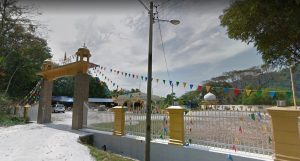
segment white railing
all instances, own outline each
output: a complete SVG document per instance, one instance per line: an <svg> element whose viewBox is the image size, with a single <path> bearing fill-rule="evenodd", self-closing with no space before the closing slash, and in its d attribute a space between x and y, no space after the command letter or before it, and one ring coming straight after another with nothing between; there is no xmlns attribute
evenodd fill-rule
<svg viewBox="0 0 300 161"><path fill-rule="evenodd" d="M145 110L137 110L135 111L127 111L125 114L125 132L129 135L133 135L138 136L145 137L146 133L146 114ZM153 111L151 115L151 135L152 139L168 139L169 133L169 117L166 111Z"/></svg>
<svg viewBox="0 0 300 161"><path fill-rule="evenodd" d="M97 109L90 108L88 109L87 118L87 126L85 127L89 128L102 131L106 131L111 132L113 131L114 123L114 113L108 110L100 111Z"/></svg>
<svg viewBox="0 0 300 161"><path fill-rule="evenodd" d="M271 155L272 153L272 138L271 123L270 116L266 112L256 111L240 111L224 110L213 108L214 109L209 108L206 110L190 111L185 114L185 139L188 144L201 145L222 148L260 154Z"/></svg>

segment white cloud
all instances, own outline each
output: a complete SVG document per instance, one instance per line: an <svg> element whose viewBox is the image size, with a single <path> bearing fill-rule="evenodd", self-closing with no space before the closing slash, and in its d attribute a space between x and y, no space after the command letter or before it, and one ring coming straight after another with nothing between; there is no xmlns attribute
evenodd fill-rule
<svg viewBox="0 0 300 161"><path fill-rule="evenodd" d="M119 12L114 9L97 10L96 8L89 11L82 12L68 11L61 11L57 13L52 9L51 10L41 7L41 11L45 13L40 17L41 23L45 23L49 29L48 41L55 58L63 57L65 50L69 54L73 54L85 41L92 54L92 62L119 70L132 73L146 76L147 71L148 47L148 38L149 22L147 13L141 5L137 2L129 9L125 9ZM216 71L215 67L219 66L224 60L232 58L254 48L241 42L229 39L224 28L220 27L219 20L219 16L229 3L225 1L207 2L200 2L193 4L193 1L171 1L161 5L159 16L163 19L178 19L182 22L178 26L174 26L168 23L161 23L162 34L164 40L168 65L171 72L171 78L175 80L185 81L191 81L197 83L210 78L202 77L199 71L208 72L207 76L211 76L223 73L222 69ZM157 21L154 25L153 66L154 76L158 76L162 79L166 79L168 84L168 78L164 61L159 34ZM120 87L127 88L140 88L146 92L146 85L145 81L135 80L107 73ZM153 83L154 94L158 94L164 96L171 91L169 86ZM174 88L175 92L181 94L187 90L182 88ZM262 62L253 62L254 66ZM211 68L203 68L204 65Z"/></svg>

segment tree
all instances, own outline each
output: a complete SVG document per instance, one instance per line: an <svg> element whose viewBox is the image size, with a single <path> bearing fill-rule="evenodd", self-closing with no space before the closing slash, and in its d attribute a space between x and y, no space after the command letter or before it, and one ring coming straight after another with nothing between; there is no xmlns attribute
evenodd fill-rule
<svg viewBox="0 0 300 161"><path fill-rule="evenodd" d="M299 62L300 58L300 0L279 0L275 1L271 0L236 0L238 1L233 1L229 8L225 9L220 17L222 26L227 27L227 31L229 38L240 40L244 42L253 44L261 55L263 59L267 64L271 64L277 66L290 66L292 87L294 99L294 104L296 107L296 101L294 83L293 74L294 72L293 65Z"/></svg>
<svg viewBox="0 0 300 161"><path fill-rule="evenodd" d="M44 60L51 57L50 49L47 45L47 41L41 38L36 35L36 30L38 26L32 23L32 21L26 17L29 13L28 9L19 5L16 0L0 0L0 51L1 55L0 68L1 75L0 80L0 90L3 90L5 96L7 94L12 97L18 97L23 96L28 93L37 82L39 78L36 74L39 71Z"/></svg>
<svg viewBox="0 0 300 161"><path fill-rule="evenodd" d="M66 96L73 97L74 93L74 77L65 77L58 79L54 82L53 91L53 95L56 96ZM111 94L105 82L100 82L98 78L95 78L91 76L89 76L89 97L100 98L110 98L111 96Z"/></svg>
<svg viewBox="0 0 300 161"><path fill-rule="evenodd" d="M192 91L190 91L184 94L179 98L177 100L178 104L183 105L187 105L191 108L197 107L200 102L200 91L196 90Z"/></svg>
<svg viewBox="0 0 300 161"><path fill-rule="evenodd" d="M172 94L167 94L167 95L163 102L164 103L164 107L166 107L171 106L173 102L176 98L175 93L170 93Z"/></svg>

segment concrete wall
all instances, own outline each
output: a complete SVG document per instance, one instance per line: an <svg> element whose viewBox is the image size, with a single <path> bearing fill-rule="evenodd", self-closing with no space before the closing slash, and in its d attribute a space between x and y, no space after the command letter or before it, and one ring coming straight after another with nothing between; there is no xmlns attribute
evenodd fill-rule
<svg viewBox="0 0 300 161"><path fill-rule="evenodd" d="M38 111L39 104L38 103L31 105L31 107L29 109L28 113L29 121L37 121ZM24 115L24 107L20 107L19 112L18 110L18 115L19 117L23 117Z"/></svg>
<svg viewBox="0 0 300 161"><path fill-rule="evenodd" d="M268 156L253 154L249 154L241 152L235 152L231 150L212 148L196 146L189 146L179 147L181 146L168 145L166 141L153 141L151 144L151 161L227 161L231 160L227 158L229 153L232 157L232 161L256 161L267 160L271 161L273 157ZM131 136L113 136L112 133L99 131L90 129L80 129L83 131L95 134L94 135L94 145L100 149L106 144L106 149L115 153L131 157L140 160L144 160L144 149L145 143L144 138L139 138Z"/></svg>

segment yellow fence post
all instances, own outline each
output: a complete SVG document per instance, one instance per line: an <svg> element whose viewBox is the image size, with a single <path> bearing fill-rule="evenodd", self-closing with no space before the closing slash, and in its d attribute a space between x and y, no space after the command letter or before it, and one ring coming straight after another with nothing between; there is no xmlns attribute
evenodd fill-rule
<svg viewBox="0 0 300 161"><path fill-rule="evenodd" d="M124 130L125 124L125 109L127 109L121 106L115 106L117 107L113 107L112 109L114 113L114 126L113 135L119 136L123 136L125 134Z"/></svg>
<svg viewBox="0 0 300 161"><path fill-rule="evenodd" d="M23 117L26 118L28 117L28 113L30 106L29 104L26 104L24 107Z"/></svg>
<svg viewBox="0 0 300 161"><path fill-rule="evenodd" d="M184 113L185 109L179 106L170 106L172 107L168 107L167 110L169 113L170 124L169 125L169 144L178 145L182 146L183 144L184 146Z"/></svg>
<svg viewBox="0 0 300 161"><path fill-rule="evenodd" d="M19 106L21 105L17 104L14 109L14 115L18 115L19 111Z"/></svg>
<svg viewBox="0 0 300 161"><path fill-rule="evenodd" d="M274 107L267 109L269 114L270 114L272 119L273 135L273 145L275 157L275 161L300 161L300 136L299 131L298 118L300 115L300 110L296 110L295 108L291 107Z"/></svg>

